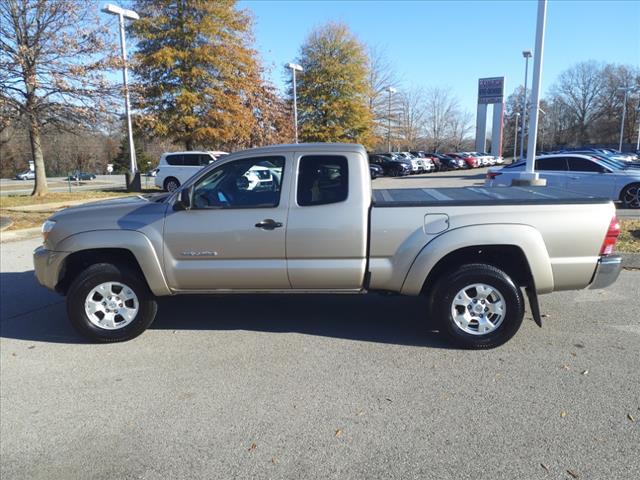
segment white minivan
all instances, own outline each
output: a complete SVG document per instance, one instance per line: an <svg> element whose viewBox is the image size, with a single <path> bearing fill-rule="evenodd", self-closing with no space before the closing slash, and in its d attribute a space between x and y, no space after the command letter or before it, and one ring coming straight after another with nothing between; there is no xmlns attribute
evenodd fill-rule
<svg viewBox="0 0 640 480"><path fill-rule="evenodd" d="M184 152L172 152L162 154L158 167L154 171L155 185L166 191L171 192L175 190L189 178L202 168L229 153L220 151L186 151Z"/></svg>

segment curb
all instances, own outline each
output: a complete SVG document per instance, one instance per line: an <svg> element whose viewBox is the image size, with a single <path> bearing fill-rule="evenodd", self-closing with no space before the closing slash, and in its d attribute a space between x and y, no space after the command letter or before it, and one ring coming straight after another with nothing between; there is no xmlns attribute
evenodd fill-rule
<svg viewBox="0 0 640 480"><path fill-rule="evenodd" d="M4 231L0 232L0 243L24 240L37 237L41 234L41 227L33 227L35 228L21 229L22 230Z"/></svg>
<svg viewBox="0 0 640 480"><path fill-rule="evenodd" d="M622 264L623 268L640 269L640 253L627 253L621 252L619 253L622 257Z"/></svg>

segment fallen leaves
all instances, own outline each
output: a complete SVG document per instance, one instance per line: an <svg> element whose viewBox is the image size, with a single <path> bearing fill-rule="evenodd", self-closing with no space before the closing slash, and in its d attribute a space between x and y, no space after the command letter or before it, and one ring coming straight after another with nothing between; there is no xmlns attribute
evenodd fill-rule
<svg viewBox="0 0 640 480"><path fill-rule="evenodd" d="M629 419L631 422L635 422L636 421L635 416L634 418L631 414L627 414L628 421Z"/></svg>
<svg viewBox="0 0 640 480"><path fill-rule="evenodd" d="M589 372L589 370L587 369L581 372L582 375L587 375Z"/></svg>
<svg viewBox="0 0 640 480"><path fill-rule="evenodd" d="M560 412L560 416L561 418L565 418L567 416L567 412L563 410L563 411Z"/></svg>
<svg viewBox="0 0 640 480"><path fill-rule="evenodd" d="M341 429L337 429L335 432L335 436L336 438L340 438L342 435L342 431Z"/></svg>
<svg viewBox="0 0 640 480"><path fill-rule="evenodd" d="M549 472L549 468L546 464L542 463L540 463L540 466L547 472Z"/></svg>
<svg viewBox="0 0 640 480"><path fill-rule="evenodd" d="M579 474L574 470L570 469L567 469L566 471L569 475L575 479L577 479L579 478Z"/></svg>
<svg viewBox="0 0 640 480"><path fill-rule="evenodd" d="M256 443L252 443L248 450L250 452L251 452L255 451L257 447Z"/></svg>

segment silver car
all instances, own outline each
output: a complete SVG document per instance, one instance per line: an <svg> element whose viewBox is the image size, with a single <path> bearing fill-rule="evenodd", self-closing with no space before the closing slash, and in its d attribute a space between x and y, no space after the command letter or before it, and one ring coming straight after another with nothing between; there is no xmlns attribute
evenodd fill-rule
<svg viewBox="0 0 640 480"><path fill-rule="evenodd" d="M541 178L546 179L549 186L580 193L586 196L596 196L622 202L626 208L640 208L640 169L622 162L602 156L563 153L538 157L536 161L535 170L539 173ZM487 173L485 186L510 186L514 178L518 178L520 173L525 170L525 161L521 161L498 169L490 169Z"/></svg>

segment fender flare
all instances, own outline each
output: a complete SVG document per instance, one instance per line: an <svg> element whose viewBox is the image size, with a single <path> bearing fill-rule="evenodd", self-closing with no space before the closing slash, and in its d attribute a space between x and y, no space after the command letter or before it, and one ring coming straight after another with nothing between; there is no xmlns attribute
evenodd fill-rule
<svg viewBox="0 0 640 480"><path fill-rule="evenodd" d="M516 246L522 250L529 265L537 293L548 293L554 290L554 282L552 268L546 245L539 231L529 225L521 224L484 224L467 226L448 230L425 245L416 257L409 270L402 285L401 293L407 295L419 295L428 276L437 263L447 255L463 248L488 245L495 246Z"/></svg>
<svg viewBox="0 0 640 480"><path fill-rule="evenodd" d="M172 293L168 286L163 272L162 265L151 242L147 236L140 232L133 230L97 230L78 233L65 238L56 245L56 250L68 253L76 253L84 250L107 249L120 249L130 251L137 261L153 294L157 296L169 295Z"/></svg>

